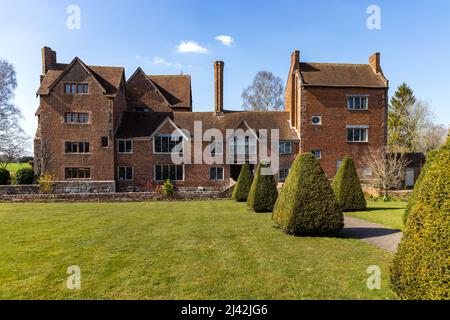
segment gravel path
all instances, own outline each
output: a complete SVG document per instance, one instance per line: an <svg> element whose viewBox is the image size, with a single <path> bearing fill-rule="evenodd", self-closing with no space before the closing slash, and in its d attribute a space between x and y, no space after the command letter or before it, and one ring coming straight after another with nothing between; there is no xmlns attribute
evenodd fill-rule
<svg viewBox="0 0 450 320"><path fill-rule="evenodd" d="M358 239L365 242L370 243L378 247L393 253L397 252L397 247L401 239L402 235L401 230L395 229L391 229L385 226L378 224L355 218L351 217L345 216L345 224L344 228L341 233L344 237Z"/></svg>

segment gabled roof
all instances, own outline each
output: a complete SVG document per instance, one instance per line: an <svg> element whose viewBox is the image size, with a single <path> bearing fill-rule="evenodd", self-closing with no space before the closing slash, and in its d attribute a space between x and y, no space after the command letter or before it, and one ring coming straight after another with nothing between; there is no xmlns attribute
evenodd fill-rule
<svg viewBox="0 0 450 320"><path fill-rule="evenodd" d="M300 62L300 73L302 77L303 85L308 86L321 86L344 87L363 87L386 88L387 86L385 80L382 76L375 73L369 64L351 64L329 63L314 63Z"/></svg>
<svg viewBox="0 0 450 320"><path fill-rule="evenodd" d="M155 90L162 98L167 104L168 106L172 107L172 105L168 100L164 94L162 93L160 88L152 81L150 77L146 75L144 71L139 67L138 67L131 77L127 80L127 83L130 83L134 77L135 77L140 74L144 78L148 85L149 85L155 89Z"/></svg>
<svg viewBox="0 0 450 320"><path fill-rule="evenodd" d="M213 112L125 112L123 116L121 124L116 134L116 138L139 138L150 137L165 119L168 115L179 128L187 130L192 134L194 133L194 121L201 121L203 131L210 129L215 128L221 131L225 138L227 129L235 129L244 121L252 130L267 129L270 135L270 129L279 129L279 140L299 140L298 134L289 124L289 112L263 111L227 111L222 115L218 116Z"/></svg>
<svg viewBox="0 0 450 320"><path fill-rule="evenodd" d="M187 136L183 129L178 126L172 119L170 115L167 115L167 116L159 125L150 136L149 138L153 138L161 129L164 125L168 123L177 131L186 139L190 139L190 136Z"/></svg>
<svg viewBox="0 0 450 320"><path fill-rule="evenodd" d="M44 77L38 90L36 95L48 95L52 89L73 66L78 63L84 68L89 75L91 75L103 90L105 94L115 94L119 90L121 81L124 76L124 68L120 67L94 66L87 66L82 60L77 57L75 57L70 64L58 64L57 68L62 68L62 70L49 70Z"/></svg>
<svg viewBox="0 0 450 320"><path fill-rule="evenodd" d="M188 75L148 75L148 78L156 85L159 90L164 96L169 103L173 108L187 108L191 109L192 105L191 82L191 77Z"/></svg>

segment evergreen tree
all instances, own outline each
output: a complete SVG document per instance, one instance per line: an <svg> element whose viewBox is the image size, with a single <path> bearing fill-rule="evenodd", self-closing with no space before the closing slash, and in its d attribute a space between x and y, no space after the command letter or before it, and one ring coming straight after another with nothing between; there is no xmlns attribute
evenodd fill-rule
<svg viewBox="0 0 450 320"><path fill-rule="evenodd" d="M250 167L248 163L244 163L241 168L241 169L236 185L235 185L233 190L232 197L233 199L239 202L243 202L247 201L248 196L250 189L252 181L252 175L250 171Z"/></svg>
<svg viewBox="0 0 450 320"><path fill-rule="evenodd" d="M402 218L404 224L406 225L409 213L414 204L415 200L415 190L419 190L421 182L432 162L437 152L437 150L432 150L434 151L429 152L427 156L427 159L424 166L422 168L419 176L416 182L415 183L413 192L409 199L403 215Z"/></svg>
<svg viewBox="0 0 450 320"><path fill-rule="evenodd" d="M365 210L367 205L358 175L355 166L353 159L345 157L333 181L333 189L342 211L358 211Z"/></svg>
<svg viewBox="0 0 450 320"><path fill-rule="evenodd" d="M247 204L253 211L258 212L272 212L276 201L278 196L278 192L276 183L273 174L267 174L270 170L270 165L260 162L258 165L255 176L252 183L248 197ZM266 172L261 172L264 170Z"/></svg>
<svg viewBox="0 0 450 320"><path fill-rule="evenodd" d="M23 169L19 169L16 173L16 183L20 185L23 185L32 184L34 179L34 174L33 169L29 168L21 168Z"/></svg>
<svg viewBox="0 0 450 320"><path fill-rule="evenodd" d="M397 89L390 101L388 116L388 144L391 149L397 151L408 151L411 147L408 135L408 119L416 100L412 89L405 83L402 83Z"/></svg>
<svg viewBox="0 0 450 320"><path fill-rule="evenodd" d="M310 153L299 154L292 165L287 178L280 193L273 212L272 218L277 225L290 234L305 236L324 236L335 235L343 228L344 222L343 215L327 177L316 158Z"/></svg>
<svg viewBox="0 0 450 320"><path fill-rule="evenodd" d="M437 299L450 300L450 272L449 263L450 239L450 137L444 146L439 149L434 155L419 183L415 186L413 203L410 209L403 236L393 261L390 276L394 291L403 299Z"/></svg>
<svg viewBox="0 0 450 320"><path fill-rule="evenodd" d="M1 168L0 169L0 185L5 185L9 183L10 177L10 173L7 169Z"/></svg>

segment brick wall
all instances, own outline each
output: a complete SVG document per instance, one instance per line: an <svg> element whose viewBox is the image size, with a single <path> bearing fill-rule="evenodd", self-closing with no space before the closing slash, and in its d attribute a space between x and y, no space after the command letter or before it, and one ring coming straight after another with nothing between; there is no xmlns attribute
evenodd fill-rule
<svg viewBox="0 0 450 320"><path fill-rule="evenodd" d="M77 61L58 82L49 95L40 96L39 121L39 129L35 146L35 150L39 150L43 140L47 145L48 166L42 169L52 175L56 181L65 179L65 167L90 167L92 180L113 180L115 175L113 135L118 124L122 113L126 108L126 103L123 79L115 98L105 95L97 82L85 70ZM65 154L65 141L82 142L89 142L90 154ZM89 94L79 94L73 95L64 93L64 83L87 83L89 87ZM81 112L89 114L89 123L83 124L64 123L64 115L69 112ZM109 137L109 147L101 147L101 137ZM39 158L39 152L35 155Z"/></svg>
<svg viewBox="0 0 450 320"><path fill-rule="evenodd" d="M162 181L155 181L154 172L154 168L155 164L172 164L171 154L153 154L153 140L148 139L133 139L133 154L116 154L116 166L132 166L134 169L134 174L133 181L117 181L117 185L118 191L127 191L130 186L137 191L149 191L149 187L154 189L154 184L162 184ZM192 140L191 147L191 164L184 164L184 181L174 181L173 184L177 187L181 188L186 187L204 187L218 189L223 189L231 186L230 164L215 164L211 165L205 164L194 164L194 143ZM290 168L291 165L299 151L298 143L293 143L293 153L288 155L280 155L279 160L279 168ZM224 179L216 181L210 179L210 167L224 167ZM159 134L173 134L174 128L168 123L160 129ZM206 150L209 142L204 141L202 144L202 150ZM226 160L226 146L224 146L224 163ZM116 177L117 175L117 167L116 169ZM274 178L278 179L278 175Z"/></svg>
<svg viewBox="0 0 450 320"><path fill-rule="evenodd" d="M141 69L138 69L132 78L127 82L127 86L128 104L130 108L143 107L147 107L153 110L153 111L170 112L172 111L169 104L164 98L157 90L155 86L147 79L147 77Z"/></svg>
<svg viewBox="0 0 450 320"><path fill-rule="evenodd" d="M364 165L363 158L370 148L382 148L385 143L385 131L386 89L354 88L304 87L302 95L301 147L303 152L309 152L314 149L320 149L322 153L321 165L329 177L333 177L336 172L336 161L348 156L353 158L359 171ZM347 125L368 125L368 143L347 143ZM347 109L347 95L360 94L369 95L369 110L351 111ZM313 125L310 119L314 116L322 116L322 125Z"/></svg>

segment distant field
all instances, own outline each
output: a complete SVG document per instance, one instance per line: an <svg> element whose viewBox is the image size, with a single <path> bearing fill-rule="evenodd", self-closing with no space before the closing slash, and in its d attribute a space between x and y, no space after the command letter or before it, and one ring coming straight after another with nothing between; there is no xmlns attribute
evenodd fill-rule
<svg viewBox="0 0 450 320"><path fill-rule="evenodd" d="M7 165L7 170L9 170L11 174L15 174L19 169L26 168L30 168L31 166L27 163L12 163Z"/></svg>

